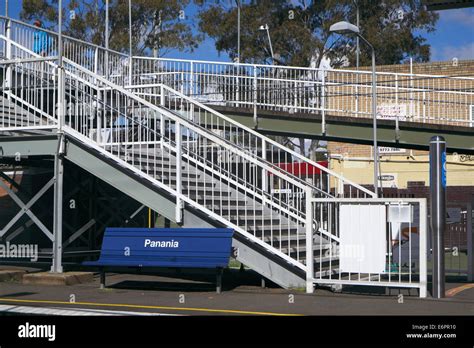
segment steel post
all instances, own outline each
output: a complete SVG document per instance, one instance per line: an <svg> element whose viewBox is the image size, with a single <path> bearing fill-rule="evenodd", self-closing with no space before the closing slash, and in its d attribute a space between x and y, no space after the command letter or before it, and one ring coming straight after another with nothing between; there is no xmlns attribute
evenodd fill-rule
<svg viewBox="0 0 474 348"><path fill-rule="evenodd" d="M468 261L467 274L467 278L469 282L474 282L474 247L473 243L474 237L473 233L474 229L473 211L474 205L474 196L472 200L467 206L467 255Z"/></svg>
<svg viewBox="0 0 474 348"><path fill-rule="evenodd" d="M436 298L443 298L445 295L445 277L444 242L444 236L446 224L446 142L444 138L440 136L433 136L430 141L430 174L431 228L432 238L433 260L433 278L432 282L433 286L432 292L432 296Z"/></svg>
<svg viewBox="0 0 474 348"><path fill-rule="evenodd" d="M54 221L53 228L53 233L54 237L53 244L53 256L52 263L51 272L58 273L63 273L62 260L62 230L63 186L63 174L64 170L63 163L63 159L58 151L54 158L54 177L55 181L54 186L54 213L53 217Z"/></svg>
<svg viewBox="0 0 474 348"><path fill-rule="evenodd" d="M314 275L314 265L313 242L313 227L312 190L308 188L305 193L306 197L305 201L306 209L306 293L314 293L314 285L313 281Z"/></svg>

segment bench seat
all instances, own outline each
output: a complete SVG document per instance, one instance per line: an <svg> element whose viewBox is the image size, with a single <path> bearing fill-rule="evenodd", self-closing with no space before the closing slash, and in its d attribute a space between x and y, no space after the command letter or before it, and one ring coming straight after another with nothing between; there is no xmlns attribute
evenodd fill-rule
<svg viewBox="0 0 474 348"><path fill-rule="evenodd" d="M194 228L155 228L151 229L143 228L107 228L104 234L100 257L97 261L88 261L81 263L85 266L99 267L101 272L101 288L105 288L105 268L128 267L141 268L145 267L164 268L190 268L217 269L217 293L221 292L222 271L228 264L232 249L232 242L233 230L224 228L208 228L204 229Z"/></svg>

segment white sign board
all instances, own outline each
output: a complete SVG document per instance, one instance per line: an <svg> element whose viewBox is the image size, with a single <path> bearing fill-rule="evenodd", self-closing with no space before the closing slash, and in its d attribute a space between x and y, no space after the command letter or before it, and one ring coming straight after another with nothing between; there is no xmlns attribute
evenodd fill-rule
<svg viewBox="0 0 474 348"><path fill-rule="evenodd" d="M391 154L406 153L406 149L390 147L378 147L378 151L380 155L387 154Z"/></svg>
<svg viewBox="0 0 474 348"><path fill-rule="evenodd" d="M386 103L382 103L382 104L377 105L377 118L381 119L394 120L398 118L401 121L405 121L407 117L407 104Z"/></svg>
<svg viewBox="0 0 474 348"><path fill-rule="evenodd" d="M340 259L340 268L342 272L367 273L384 273L386 261L385 257L386 251L386 208L384 204L376 205L365 205L341 204L340 209L339 221L340 225L340 243L339 247Z"/></svg>

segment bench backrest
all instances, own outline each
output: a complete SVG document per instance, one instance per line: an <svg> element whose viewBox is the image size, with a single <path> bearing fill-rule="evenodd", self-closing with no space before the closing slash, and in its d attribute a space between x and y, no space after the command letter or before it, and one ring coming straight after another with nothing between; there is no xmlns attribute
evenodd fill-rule
<svg viewBox="0 0 474 348"><path fill-rule="evenodd" d="M227 266L231 252L233 230L225 228L155 228L151 229L145 228L107 228L105 232L101 252L100 261L135 264L134 263L146 266L167 267L201 267L210 268Z"/></svg>

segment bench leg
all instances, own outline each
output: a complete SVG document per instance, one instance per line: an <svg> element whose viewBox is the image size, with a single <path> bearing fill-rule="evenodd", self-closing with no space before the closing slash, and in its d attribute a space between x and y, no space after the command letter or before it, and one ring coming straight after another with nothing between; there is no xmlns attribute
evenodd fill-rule
<svg viewBox="0 0 474 348"><path fill-rule="evenodd" d="M216 279L216 293L219 294L222 292L222 277L223 269L221 268L217 268Z"/></svg>
<svg viewBox="0 0 474 348"><path fill-rule="evenodd" d="M106 286L106 276L105 271L106 270L102 269L100 271L100 289L104 289Z"/></svg>

